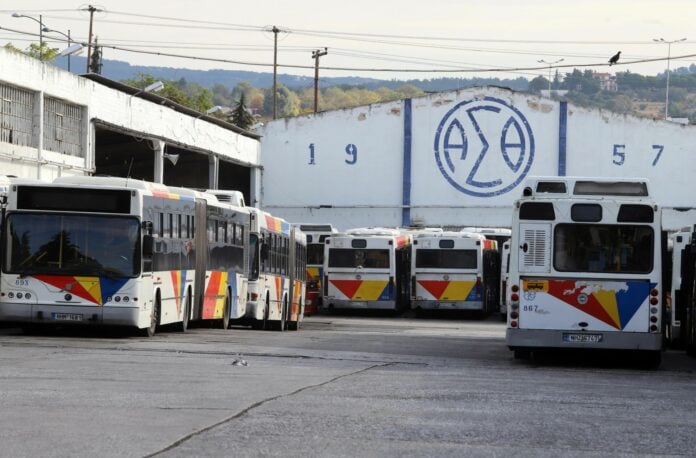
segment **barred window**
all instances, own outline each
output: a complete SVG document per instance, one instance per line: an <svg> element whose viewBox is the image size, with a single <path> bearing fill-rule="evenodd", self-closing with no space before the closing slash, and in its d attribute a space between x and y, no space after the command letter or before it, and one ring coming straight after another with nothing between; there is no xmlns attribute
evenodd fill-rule
<svg viewBox="0 0 696 458"><path fill-rule="evenodd" d="M45 97L44 104L44 149L68 155L80 157L84 157L85 153L83 133L83 107L50 97Z"/></svg>
<svg viewBox="0 0 696 458"><path fill-rule="evenodd" d="M33 136L33 107L35 98L35 94L29 91L5 84L0 84L0 141L17 145L36 147L36 142Z"/></svg>

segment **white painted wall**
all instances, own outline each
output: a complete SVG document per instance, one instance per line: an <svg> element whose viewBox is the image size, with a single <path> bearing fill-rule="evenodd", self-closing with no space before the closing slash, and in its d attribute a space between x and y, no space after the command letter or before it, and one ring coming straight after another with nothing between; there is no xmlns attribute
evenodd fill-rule
<svg viewBox="0 0 696 458"><path fill-rule="evenodd" d="M86 118L90 120L89 127L85 131L87 146L87 159L68 156L0 142L0 166L2 173L49 180L61 174L86 174L93 168L94 128L92 121L99 120L109 124L140 133L145 137L158 137L172 144L204 151L243 164L258 166L260 162L260 144L258 140L238 134L230 130L152 102L115 90L20 54L0 49L0 80L4 83L65 100L72 103L86 107ZM36 161L38 157L49 162L40 166L40 173Z"/></svg>
<svg viewBox="0 0 696 458"><path fill-rule="evenodd" d="M485 87L430 95L412 100L411 222L428 225L509 226L511 221L511 205L520 195L525 176L557 176L559 168L559 130L561 107L559 102L495 87ZM290 221L329 222L342 229L363 226L400 226L402 221L405 101L399 101L268 122L262 132L263 185L261 207ZM643 119L597 110L589 110L567 104L566 175L612 177L645 177L651 180L655 199L664 207L696 207L696 182L693 171L696 166L689 158L696 153L696 127ZM675 212L667 210L665 219L668 225L678 227L688 224L695 212ZM347 164L353 158L345 152L348 144L357 146L357 163ZM314 164L310 164L310 145L314 145ZM662 156L652 165L661 148ZM466 140L466 154L460 145Z"/></svg>

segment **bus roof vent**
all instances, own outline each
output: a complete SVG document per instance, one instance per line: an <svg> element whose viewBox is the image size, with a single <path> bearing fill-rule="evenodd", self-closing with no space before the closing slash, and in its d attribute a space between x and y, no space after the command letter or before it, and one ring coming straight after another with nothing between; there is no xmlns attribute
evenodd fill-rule
<svg viewBox="0 0 696 458"><path fill-rule="evenodd" d="M243 193L239 191L233 190L208 190L207 192L215 195L219 202L228 203L240 207L245 207L245 203Z"/></svg>
<svg viewBox="0 0 696 458"><path fill-rule="evenodd" d="M648 197L647 183L643 181L618 181L614 182L608 181L576 181L574 188L574 195L581 195L614 196L623 196Z"/></svg>
<svg viewBox="0 0 696 458"><path fill-rule="evenodd" d="M331 224L298 224L301 231L308 232L337 232Z"/></svg>

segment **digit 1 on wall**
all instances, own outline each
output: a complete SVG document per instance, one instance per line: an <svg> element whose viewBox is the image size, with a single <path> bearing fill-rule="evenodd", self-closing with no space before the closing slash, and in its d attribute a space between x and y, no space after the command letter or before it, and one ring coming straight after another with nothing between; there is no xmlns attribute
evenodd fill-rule
<svg viewBox="0 0 696 458"><path fill-rule="evenodd" d="M310 143L309 145L310 155L310 159L308 165L316 165L315 160L315 147L314 143Z"/></svg>

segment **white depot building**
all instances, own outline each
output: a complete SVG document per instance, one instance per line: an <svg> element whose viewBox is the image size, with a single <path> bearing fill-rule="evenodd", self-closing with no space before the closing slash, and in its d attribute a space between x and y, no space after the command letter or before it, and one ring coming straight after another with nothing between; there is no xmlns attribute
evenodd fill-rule
<svg viewBox="0 0 696 458"><path fill-rule="evenodd" d="M93 74L78 76L38 60L0 48L0 174L50 181L60 175L107 175L137 178L178 186L219 189L235 189L243 191L249 203L255 203L260 187L260 137L207 115L179 105L154 93L136 89Z"/></svg>
<svg viewBox="0 0 696 458"><path fill-rule="evenodd" d="M512 203L521 195L525 178L530 176L637 177L650 179L652 196L665 208L664 221L667 228L680 228L696 222L696 213L688 210L696 205L696 127L618 114L602 110L581 108L568 103L516 92L498 87L484 87L428 95L423 97L273 121L266 124L262 132L263 159L261 207L292 221L329 222L342 229L365 226L406 226L413 225L510 227Z"/></svg>

